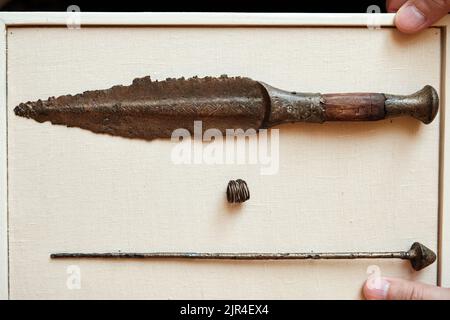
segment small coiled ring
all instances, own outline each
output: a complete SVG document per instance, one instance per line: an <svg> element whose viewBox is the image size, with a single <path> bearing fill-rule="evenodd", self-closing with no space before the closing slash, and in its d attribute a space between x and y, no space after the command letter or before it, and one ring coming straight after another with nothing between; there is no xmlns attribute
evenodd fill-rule
<svg viewBox="0 0 450 320"><path fill-rule="evenodd" d="M250 193L247 184L244 180L240 179L236 179L238 180L230 180L227 187L227 199L229 203L242 203L250 199Z"/></svg>

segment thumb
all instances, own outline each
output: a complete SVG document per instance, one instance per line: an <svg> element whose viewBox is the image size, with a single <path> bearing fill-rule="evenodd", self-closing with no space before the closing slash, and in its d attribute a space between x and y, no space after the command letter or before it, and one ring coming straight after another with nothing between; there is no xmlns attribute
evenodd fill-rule
<svg viewBox="0 0 450 320"><path fill-rule="evenodd" d="M369 300L446 300L450 299L450 289L439 287L418 282L392 278L369 278L366 282L363 289L364 296Z"/></svg>
<svg viewBox="0 0 450 320"><path fill-rule="evenodd" d="M428 27L436 22L450 11L450 0L409 0L398 11L395 18L395 24L399 30L405 33L415 33Z"/></svg>

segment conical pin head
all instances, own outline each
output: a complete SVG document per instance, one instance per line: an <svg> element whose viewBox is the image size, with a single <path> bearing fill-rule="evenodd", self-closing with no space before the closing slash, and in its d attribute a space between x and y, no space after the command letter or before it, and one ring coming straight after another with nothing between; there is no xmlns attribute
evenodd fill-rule
<svg viewBox="0 0 450 320"><path fill-rule="evenodd" d="M433 251L422 244L417 242L414 242L409 251L411 257L410 261L412 266L414 270L418 271L430 265L435 262L436 258L436 254Z"/></svg>

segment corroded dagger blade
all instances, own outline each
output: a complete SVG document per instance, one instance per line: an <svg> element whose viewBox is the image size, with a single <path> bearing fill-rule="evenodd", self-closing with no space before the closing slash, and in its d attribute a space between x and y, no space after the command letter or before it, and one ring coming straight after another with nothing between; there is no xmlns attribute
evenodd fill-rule
<svg viewBox="0 0 450 320"><path fill-rule="evenodd" d="M265 113L264 90L258 82L243 78L231 78L225 77L215 78L167 79L163 81L153 81L148 77L135 79L130 86L117 86L104 90L87 91L81 94L60 96L56 98L52 97L47 100L22 103L14 109L16 115L33 119L39 122L49 121L53 124L65 125L69 127L78 127L98 133L103 133L131 138L151 139L161 137L170 137L174 129L185 128L193 131L193 120L203 120L203 127L217 128L222 131L228 128L260 128Z"/></svg>
<svg viewBox="0 0 450 320"><path fill-rule="evenodd" d="M202 129L216 128L225 134L226 129L257 129L290 122L359 121L368 121L379 120L393 116L409 115L425 123L430 123L436 115L439 101L436 91L430 86L426 86L421 90L409 96L403 96L373 93L324 94L287 92L248 78L222 76L218 77L167 79L163 81L152 81L150 77L136 78L130 86L117 86L104 90L87 91L80 94L63 96L19 104L14 110L16 115L42 122L48 121L54 124L83 128L93 132L147 140L170 137L173 131L180 128L188 129L192 134L194 127L194 121L202 121Z"/></svg>

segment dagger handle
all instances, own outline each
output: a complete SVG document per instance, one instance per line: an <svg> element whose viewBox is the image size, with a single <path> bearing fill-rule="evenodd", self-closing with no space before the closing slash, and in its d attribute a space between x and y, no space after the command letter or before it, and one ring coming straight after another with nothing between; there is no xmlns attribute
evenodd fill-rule
<svg viewBox="0 0 450 320"><path fill-rule="evenodd" d="M436 116L438 111L439 99L436 90L432 87L428 85L422 89L410 95L397 95L378 93L337 93L333 94L303 93L289 92L272 87L264 83L261 83L267 92L270 103L270 112L263 125L269 127L283 123L296 122L310 122L321 123L327 121L375 121L393 117L406 116L410 116L427 124L431 123Z"/></svg>
<svg viewBox="0 0 450 320"><path fill-rule="evenodd" d="M436 116L438 109L439 101L438 96L434 88L430 86L426 86L418 92L408 95L396 95L377 93L357 93L335 94L326 94L322 95L322 102L325 114L325 121L370 121L381 120L386 118L402 116L410 116L419 120L428 125Z"/></svg>
<svg viewBox="0 0 450 320"><path fill-rule="evenodd" d="M338 93L336 94L323 94L321 98L321 102L324 109L325 116L324 114L325 121L374 121L383 119L386 117L385 106L385 101L386 99L384 95L380 93Z"/></svg>

